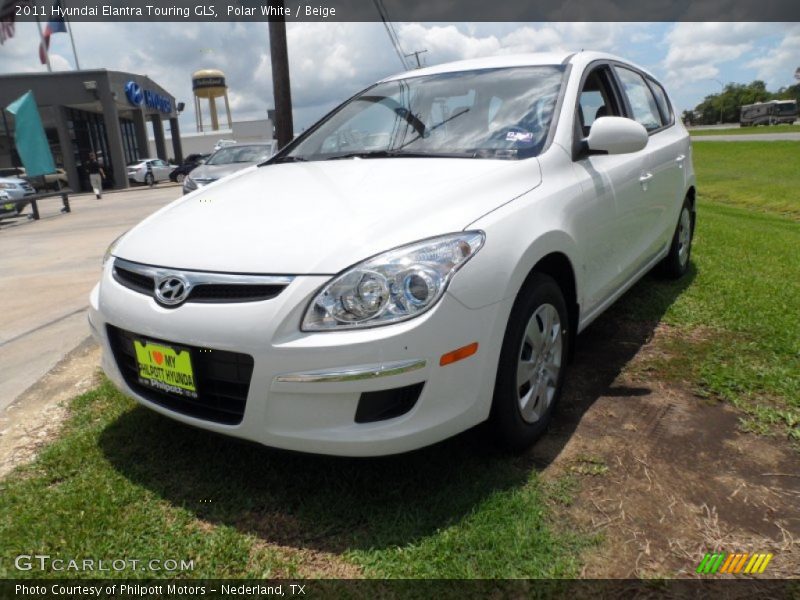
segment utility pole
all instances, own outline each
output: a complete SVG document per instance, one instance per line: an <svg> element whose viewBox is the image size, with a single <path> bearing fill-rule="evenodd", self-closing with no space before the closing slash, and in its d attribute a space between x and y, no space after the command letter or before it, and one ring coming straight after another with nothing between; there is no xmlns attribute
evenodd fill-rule
<svg viewBox="0 0 800 600"><path fill-rule="evenodd" d="M275 122L276 136L279 148L283 147L293 139L293 129L292 108L285 21L283 0L274 0L269 3L279 9L278 15L269 17L269 33L273 88L275 107Z"/></svg>
<svg viewBox="0 0 800 600"><path fill-rule="evenodd" d="M428 52L427 51L427 49L423 49L423 50L412 52L403 56L407 58L413 56L415 57L417 65L417 68L421 68L421 63L419 57L420 54Z"/></svg>

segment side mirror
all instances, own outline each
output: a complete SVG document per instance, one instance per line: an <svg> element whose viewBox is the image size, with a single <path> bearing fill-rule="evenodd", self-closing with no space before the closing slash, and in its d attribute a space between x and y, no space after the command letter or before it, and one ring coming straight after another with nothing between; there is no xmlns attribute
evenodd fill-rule
<svg viewBox="0 0 800 600"><path fill-rule="evenodd" d="M595 152L603 152L609 154L621 154L638 152L646 147L648 140L647 130L639 123L631 119L620 117L611 116L597 118L591 126L589 134L585 141L589 150Z"/></svg>

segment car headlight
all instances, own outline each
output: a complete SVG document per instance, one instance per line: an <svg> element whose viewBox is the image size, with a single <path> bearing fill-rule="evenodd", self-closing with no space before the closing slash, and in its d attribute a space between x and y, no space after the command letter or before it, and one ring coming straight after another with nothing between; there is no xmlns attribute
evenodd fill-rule
<svg viewBox="0 0 800 600"><path fill-rule="evenodd" d="M115 239L115 240L110 243L105 252L102 262L103 268L107 262L113 255L115 249L121 239L127 232L126 231Z"/></svg>
<svg viewBox="0 0 800 600"><path fill-rule="evenodd" d="M483 245L486 235L481 231L469 231L423 240L388 251L354 265L338 275L321 290L311 302L305 314L301 327L302 331L326 331L378 326L404 321L423 313L435 305L442 296L455 272L469 260Z"/></svg>
<svg viewBox="0 0 800 600"><path fill-rule="evenodd" d="M16 185L12 183L2 182L0 182L0 189L16 189Z"/></svg>

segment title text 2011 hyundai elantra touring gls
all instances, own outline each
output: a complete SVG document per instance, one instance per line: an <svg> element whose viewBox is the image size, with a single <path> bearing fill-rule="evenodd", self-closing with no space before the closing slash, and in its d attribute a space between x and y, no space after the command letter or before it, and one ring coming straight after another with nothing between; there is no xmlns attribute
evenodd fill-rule
<svg viewBox="0 0 800 600"><path fill-rule="evenodd" d="M348 100L264 164L248 168L175 201L130 230L108 249L101 281L91 294L90 324L104 351L103 368L121 389L147 407L185 423L275 447L343 455L380 455L406 451L439 441L488 419L500 439L513 448L523 449L544 432L557 402L574 337L645 273L657 266L673 278L687 271L695 217L695 186L689 138L662 86L648 72L610 55L583 52L488 58L426 68L385 79Z"/></svg>

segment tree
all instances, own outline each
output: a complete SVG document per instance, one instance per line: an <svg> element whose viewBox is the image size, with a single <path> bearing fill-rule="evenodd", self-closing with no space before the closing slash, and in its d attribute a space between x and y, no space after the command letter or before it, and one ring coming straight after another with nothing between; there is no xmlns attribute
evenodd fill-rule
<svg viewBox="0 0 800 600"><path fill-rule="evenodd" d="M695 117L694 121L700 124L712 124L719 121L727 123L735 123L739 121L740 108L744 105L776 99L797 99L800 95L800 84L781 89L776 93L769 92L764 81L756 80L748 84L728 83L721 93L707 95L702 102L698 104L693 112Z"/></svg>

